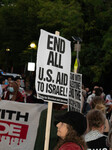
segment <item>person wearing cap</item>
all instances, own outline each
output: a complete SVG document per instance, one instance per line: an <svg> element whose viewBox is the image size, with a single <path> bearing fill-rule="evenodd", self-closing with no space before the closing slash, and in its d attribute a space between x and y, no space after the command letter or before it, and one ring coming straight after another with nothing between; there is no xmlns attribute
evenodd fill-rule
<svg viewBox="0 0 112 150"><path fill-rule="evenodd" d="M84 134L86 130L87 126L86 116L85 118L84 115L78 112L75 112L71 111L64 114L65 115L58 116L56 117L56 121L54 122L57 127L57 135L59 138L59 140L57 144L54 149L55 150L86 150L87 148L85 141L83 137Z"/></svg>
<svg viewBox="0 0 112 150"><path fill-rule="evenodd" d="M67 111L67 105L60 104L56 103L53 103L52 115L51 122L50 136L49 143L49 150L53 150L54 147L57 143L58 138L57 135L57 129L54 123L55 119L55 116L65 114ZM42 111L40 115L38 130L37 131L37 135L35 143L34 150L44 150L45 138L46 127L47 113L48 109L46 109Z"/></svg>
<svg viewBox="0 0 112 150"><path fill-rule="evenodd" d="M86 144L87 142L88 150L109 150L109 147L107 145L107 136L103 134L105 126L105 121L106 117L105 116L102 112L101 110L93 109L94 110L90 110L87 114L87 118L89 129L88 133L86 133L85 138Z"/></svg>

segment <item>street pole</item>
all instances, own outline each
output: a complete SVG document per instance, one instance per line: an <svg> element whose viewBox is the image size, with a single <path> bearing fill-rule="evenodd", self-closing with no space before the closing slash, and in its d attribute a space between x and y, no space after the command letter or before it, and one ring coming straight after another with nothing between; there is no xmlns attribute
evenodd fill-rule
<svg viewBox="0 0 112 150"><path fill-rule="evenodd" d="M76 37L72 36L72 39L75 40L73 41L78 43L74 44L74 51L76 51L76 59L74 65L74 73L77 73L79 69L80 64L79 57L79 51L81 50L81 46L80 42L82 42L81 38L80 37Z"/></svg>
<svg viewBox="0 0 112 150"><path fill-rule="evenodd" d="M36 45L33 41L30 45L31 49L31 62L33 62L33 51L36 47Z"/></svg>

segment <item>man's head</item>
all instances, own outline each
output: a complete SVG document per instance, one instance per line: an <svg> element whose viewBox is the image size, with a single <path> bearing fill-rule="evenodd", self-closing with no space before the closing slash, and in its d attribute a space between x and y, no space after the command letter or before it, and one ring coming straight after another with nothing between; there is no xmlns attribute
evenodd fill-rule
<svg viewBox="0 0 112 150"><path fill-rule="evenodd" d="M20 88L21 83L21 79L18 75L15 79L15 81Z"/></svg>

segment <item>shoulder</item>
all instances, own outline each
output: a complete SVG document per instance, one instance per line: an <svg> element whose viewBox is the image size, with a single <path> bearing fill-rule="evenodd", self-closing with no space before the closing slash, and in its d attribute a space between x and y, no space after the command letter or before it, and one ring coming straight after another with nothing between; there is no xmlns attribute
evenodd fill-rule
<svg viewBox="0 0 112 150"><path fill-rule="evenodd" d="M19 91L22 92L24 91L25 92L24 88L20 87L19 86Z"/></svg>
<svg viewBox="0 0 112 150"><path fill-rule="evenodd" d="M109 100L111 100L111 97L109 93L107 96L106 94L106 99Z"/></svg>
<svg viewBox="0 0 112 150"><path fill-rule="evenodd" d="M58 149L61 150L81 150L81 147L78 145L72 142L68 142L64 144Z"/></svg>
<svg viewBox="0 0 112 150"><path fill-rule="evenodd" d="M18 91L17 94L16 101L23 102L24 102L24 98L22 94Z"/></svg>
<svg viewBox="0 0 112 150"><path fill-rule="evenodd" d="M17 96L22 96L23 97L20 91L18 91L17 94Z"/></svg>
<svg viewBox="0 0 112 150"><path fill-rule="evenodd" d="M93 98L94 96L95 98L95 94L93 92L92 94L88 96L87 101L89 104Z"/></svg>

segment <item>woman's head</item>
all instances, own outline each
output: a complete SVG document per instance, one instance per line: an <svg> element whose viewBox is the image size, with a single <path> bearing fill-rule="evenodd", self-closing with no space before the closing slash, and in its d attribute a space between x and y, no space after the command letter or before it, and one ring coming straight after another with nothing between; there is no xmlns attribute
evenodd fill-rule
<svg viewBox="0 0 112 150"><path fill-rule="evenodd" d="M61 139L65 139L65 138L68 133L68 124L61 122L60 122L56 125L58 129L57 130L57 137L58 135Z"/></svg>
<svg viewBox="0 0 112 150"><path fill-rule="evenodd" d="M72 111L68 112L61 116L56 117L56 121L55 123L57 124L58 130L57 135L61 137L61 135L58 135L62 132L59 130L64 130L65 134L64 134L65 136L65 138L68 133L69 132L68 128L70 125L73 129L74 130L75 130L78 136L79 136L83 135L86 130L87 126L87 122L86 119L83 114L82 114L78 112L75 112Z"/></svg>
<svg viewBox="0 0 112 150"><path fill-rule="evenodd" d="M18 93L16 92L20 89L19 88L16 82L10 82L8 89L8 91L12 94Z"/></svg>
<svg viewBox="0 0 112 150"><path fill-rule="evenodd" d="M96 109L101 110L104 114L106 110L105 102L104 99L103 99L99 96L95 96L92 101L91 104L92 109Z"/></svg>
<svg viewBox="0 0 112 150"><path fill-rule="evenodd" d="M90 110L87 114L87 118L89 126L89 128L90 130L95 129L100 129L103 125L104 127L105 122L105 118L106 119L103 113L102 112L102 111L94 109L92 110Z"/></svg>
<svg viewBox="0 0 112 150"><path fill-rule="evenodd" d="M60 137L58 142L54 149L55 150L59 149L64 143L68 142L72 142L77 144L78 145L82 145L84 149L85 150L87 149L87 147L84 139L82 135L85 133L87 126L87 121L85 116L84 118L84 115L78 112L75 112L71 111L64 114L65 115L57 116L56 119L55 123L58 129L57 130L57 135Z"/></svg>
<svg viewBox="0 0 112 150"><path fill-rule="evenodd" d="M19 88L16 82L11 82L10 85L7 90L9 91L12 96L13 94L12 100L15 101L16 99L17 93L19 89Z"/></svg>

